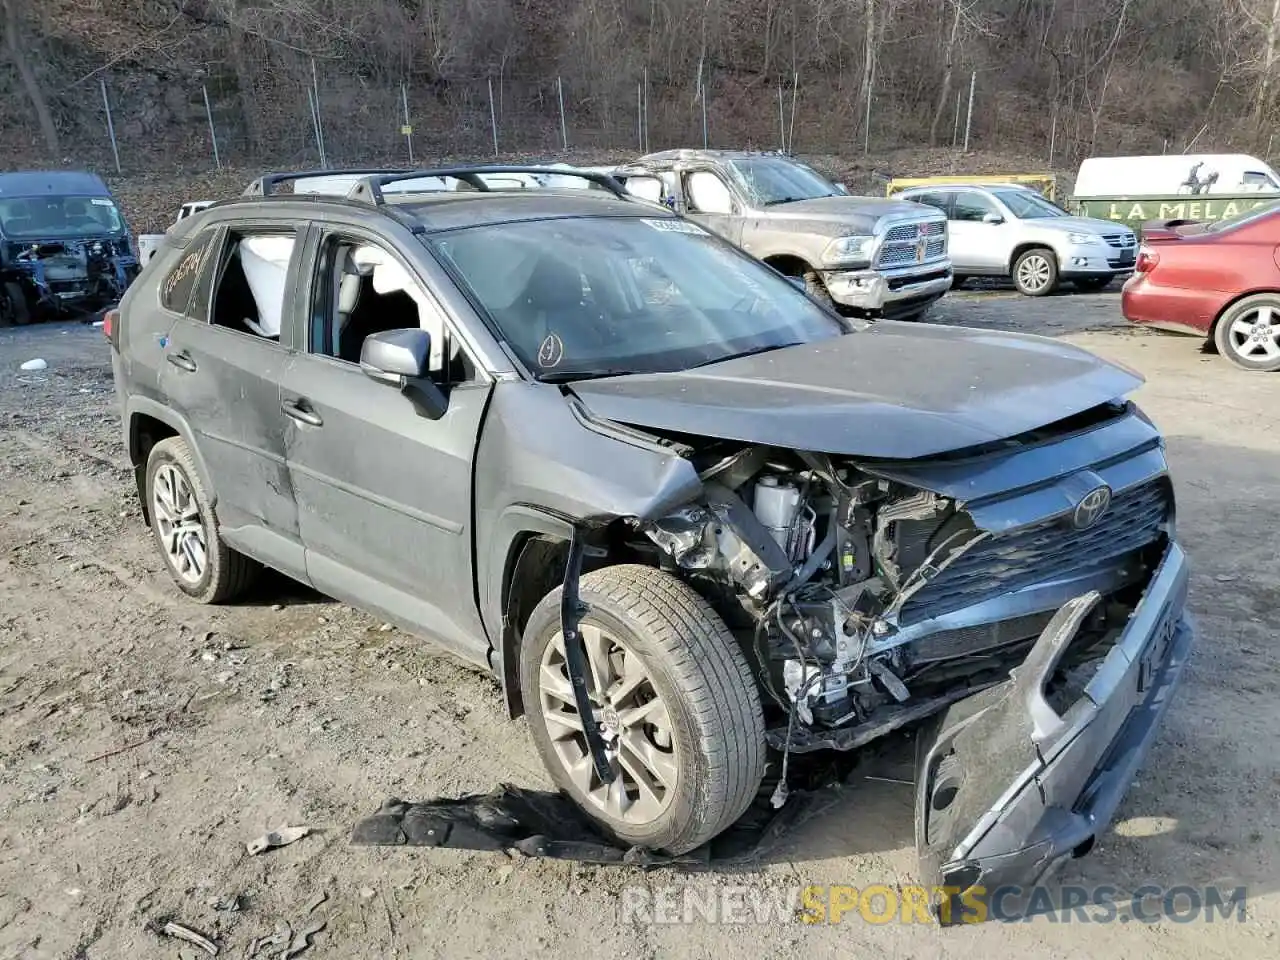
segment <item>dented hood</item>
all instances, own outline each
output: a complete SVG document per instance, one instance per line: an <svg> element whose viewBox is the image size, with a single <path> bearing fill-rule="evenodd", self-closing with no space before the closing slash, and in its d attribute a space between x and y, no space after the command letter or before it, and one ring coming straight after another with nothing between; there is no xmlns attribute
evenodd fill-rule
<svg viewBox="0 0 1280 960"><path fill-rule="evenodd" d="M573 383L571 388L595 416L636 427L782 447L872 458L900 459L923 457L1007 438L1064 418L1131 392L1142 378L1079 348L1040 337L935 325L878 321L865 329L832 339L719 362L683 372L632 375Z"/></svg>

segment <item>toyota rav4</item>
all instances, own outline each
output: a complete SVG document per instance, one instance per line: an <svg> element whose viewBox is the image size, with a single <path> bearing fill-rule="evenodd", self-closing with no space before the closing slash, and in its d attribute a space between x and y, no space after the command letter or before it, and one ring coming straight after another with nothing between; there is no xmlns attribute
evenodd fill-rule
<svg viewBox="0 0 1280 960"><path fill-rule="evenodd" d="M1127 397L1140 378L1075 347L1033 336L840 317L746 254L665 208L631 198L610 175L581 172L594 189L495 191L482 179L493 167L360 176L346 198L281 193L304 174L279 174L174 225L105 327L143 512L176 586L197 602L231 601L264 564L447 646L499 677L511 715L523 715L554 782L618 841L675 854L704 845L741 815L761 788L783 798L787 753L857 749L898 728L918 727L916 814L919 852L935 883L956 888L1034 882L1104 831L1153 737L1193 641L1184 608L1187 574L1161 435ZM457 177L472 189L397 193L395 184L426 176Z"/></svg>

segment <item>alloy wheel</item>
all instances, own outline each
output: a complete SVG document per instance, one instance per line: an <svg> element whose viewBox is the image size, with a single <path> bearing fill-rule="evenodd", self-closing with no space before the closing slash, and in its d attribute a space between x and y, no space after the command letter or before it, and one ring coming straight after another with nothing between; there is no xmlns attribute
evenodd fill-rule
<svg viewBox="0 0 1280 960"><path fill-rule="evenodd" d="M1232 320L1228 332L1228 340L1231 347L1239 356L1247 360L1269 362L1280 360L1280 318L1276 317L1272 307L1268 305L1261 305Z"/></svg>
<svg viewBox="0 0 1280 960"><path fill-rule="evenodd" d="M207 535L198 504L190 485L181 470L171 464L164 464L156 471L153 483L152 507L154 520L166 558L177 575L187 583L196 584L203 578L208 565Z"/></svg>
<svg viewBox="0 0 1280 960"><path fill-rule="evenodd" d="M1030 293L1037 293L1045 289L1051 280L1052 268L1046 257L1040 254L1032 254L1022 258L1017 267L1017 280L1020 287Z"/></svg>
<svg viewBox="0 0 1280 960"><path fill-rule="evenodd" d="M659 817L673 801L679 768L671 717L643 662L627 645L592 623L580 624L588 665L587 690L614 778L612 784L605 784L596 776L568 673L563 633L557 632L543 651L539 673L539 704L556 754L571 781L592 806L611 819L634 825L649 823Z"/></svg>

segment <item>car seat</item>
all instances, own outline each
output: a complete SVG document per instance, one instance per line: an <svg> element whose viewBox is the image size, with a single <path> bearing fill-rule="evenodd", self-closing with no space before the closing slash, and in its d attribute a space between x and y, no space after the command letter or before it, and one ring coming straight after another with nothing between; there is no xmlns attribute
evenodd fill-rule
<svg viewBox="0 0 1280 960"><path fill-rule="evenodd" d="M558 258L544 253L535 265L520 303L519 343L525 356L537 359L542 343L553 333L560 339L565 358L588 356L604 341L599 312L585 302L581 273Z"/></svg>

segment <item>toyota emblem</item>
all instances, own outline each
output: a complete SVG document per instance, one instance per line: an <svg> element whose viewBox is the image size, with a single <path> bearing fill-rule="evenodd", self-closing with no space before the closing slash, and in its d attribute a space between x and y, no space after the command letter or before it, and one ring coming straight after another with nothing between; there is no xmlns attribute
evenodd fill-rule
<svg viewBox="0 0 1280 960"><path fill-rule="evenodd" d="M1078 530L1083 530L1092 527L1103 515L1110 505L1112 498L1112 490L1104 484L1092 490L1084 496L1075 508L1072 518L1073 526Z"/></svg>

